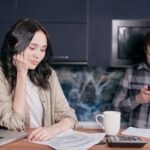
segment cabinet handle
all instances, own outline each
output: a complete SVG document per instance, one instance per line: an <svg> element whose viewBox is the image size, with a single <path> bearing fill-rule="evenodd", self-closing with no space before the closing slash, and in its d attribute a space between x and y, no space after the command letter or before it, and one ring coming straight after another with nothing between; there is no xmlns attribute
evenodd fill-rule
<svg viewBox="0 0 150 150"><path fill-rule="evenodd" d="M53 59L56 59L67 60L69 59L69 56L53 56Z"/></svg>

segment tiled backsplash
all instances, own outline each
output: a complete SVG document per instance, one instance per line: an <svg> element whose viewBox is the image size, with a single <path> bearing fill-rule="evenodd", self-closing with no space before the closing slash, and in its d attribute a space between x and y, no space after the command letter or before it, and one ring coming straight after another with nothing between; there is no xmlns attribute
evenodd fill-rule
<svg viewBox="0 0 150 150"><path fill-rule="evenodd" d="M112 108L112 101L118 86L119 81L125 71L122 69L104 69L100 67L96 67L76 66L60 66L55 68L56 71L60 82L66 97L67 97L69 103L75 110L79 121L95 121L95 115L104 111L105 110L111 110Z"/></svg>

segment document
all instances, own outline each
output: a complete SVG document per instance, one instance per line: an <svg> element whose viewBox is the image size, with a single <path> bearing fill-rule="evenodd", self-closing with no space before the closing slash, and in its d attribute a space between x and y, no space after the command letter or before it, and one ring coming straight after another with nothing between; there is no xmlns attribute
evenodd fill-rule
<svg viewBox="0 0 150 150"><path fill-rule="evenodd" d="M94 129L100 129L101 127L96 123L98 122L95 122L93 121L94 122L90 121L92 122L88 121L84 122L86 121L81 122L83 121L79 121L78 126L80 128Z"/></svg>
<svg viewBox="0 0 150 150"><path fill-rule="evenodd" d="M49 140L38 142L33 142L35 143L47 145L57 150L87 150L94 145L100 142L105 137L106 133L86 133L78 131L75 131L71 129L67 131L59 134Z"/></svg>
<svg viewBox="0 0 150 150"><path fill-rule="evenodd" d="M133 127L130 127L128 128L122 132L122 134L127 135L137 136L141 137L150 138L150 129L137 128Z"/></svg>

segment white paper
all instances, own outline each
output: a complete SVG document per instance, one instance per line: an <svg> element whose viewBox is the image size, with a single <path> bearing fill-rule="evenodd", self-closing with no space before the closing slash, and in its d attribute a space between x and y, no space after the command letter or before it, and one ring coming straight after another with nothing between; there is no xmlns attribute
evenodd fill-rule
<svg viewBox="0 0 150 150"><path fill-rule="evenodd" d="M57 150L86 150L88 149L99 142L105 137L106 133L86 133L78 131L75 131L71 129L72 130L69 130L58 135L57 135L53 138L49 140L40 142L33 142L35 143L47 145Z"/></svg>
<svg viewBox="0 0 150 150"><path fill-rule="evenodd" d="M133 127L130 127L128 128L122 132L122 134L127 135L138 136L143 137L150 138L150 129L137 128Z"/></svg>
<svg viewBox="0 0 150 150"><path fill-rule="evenodd" d="M94 129L101 129L101 128L98 124L97 122L93 122L85 121L87 122L82 121L84 122L80 121L78 124L78 127L81 128Z"/></svg>

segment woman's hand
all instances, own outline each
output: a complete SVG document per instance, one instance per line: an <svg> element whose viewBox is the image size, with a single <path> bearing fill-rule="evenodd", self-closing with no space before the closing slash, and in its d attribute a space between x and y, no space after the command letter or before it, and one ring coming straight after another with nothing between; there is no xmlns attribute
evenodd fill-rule
<svg viewBox="0 0 150 150"><path fill-rule="evenodd" d="M23 116L25 116L26 104L26 84L28 69L28 64L23 52L22 52L18 54L15 54L13 57L13 64L15 65L17 72L16 87L14 88L13 103L13 107L12 105L14 112L16 112L22 115Z"/></svg>
<svg viewBox="0 0 150 150"><path fill-rule="evenodd" d="M67 118L63 118L60 122L55 124L48 127L43 127L36 129L29 134L28 139L31 141L38 141L47 140L53 137L59 133L63 132L69 129L72 129L74 127L75 123L74 119L73 119L69 117L65 117Z"/></svg>
<svg viewBox="0 0 150 150"><path fill-rule="evenodd" d="M23 73L23 74L28 72L28 66L27 61L25 57L24 52L20 52L22 53L16 54L13 56L13 63L15 66L17 70L17 73Z"/></svg>
<svg viewBox="0 0 150 150"><path fill-rule="evenodd" d="M53 137L60 132L60 129L55 125L53 125L49 127L44 127L38 128L31 132L28 137L29 141L40 141L47 140Z"/></svg>

